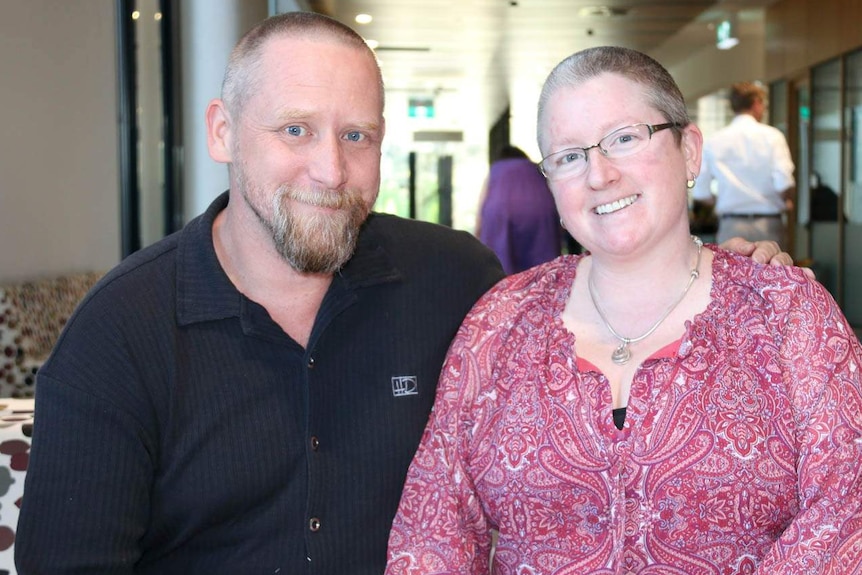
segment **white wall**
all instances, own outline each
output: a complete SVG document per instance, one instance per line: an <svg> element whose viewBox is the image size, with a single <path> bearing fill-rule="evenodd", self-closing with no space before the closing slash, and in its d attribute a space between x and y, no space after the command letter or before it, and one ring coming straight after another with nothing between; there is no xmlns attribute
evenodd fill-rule
<svg viewBox="0 0 862 575"><path fill-rule="evenodd" d="M723 51L712 47L704 48L692 54L684 61L676 65L669 66L668 70L676 80L688 104L693 106L697 98L728 87L735 82L763 80L765 67L764 52L764 41L762 37L753 37L729 50Z"/></svg>
<svg viewBox="0 0 862 575"><path fill-rule="evenodd" d="M114 1L23 0L3 0L0 21L0 147L0 282L15 281L73 271L106 270L120 258L116 55Z"/></svg>
<svg viewBox="0 0 862 575"><path fill-rule="evenodd" d="M696 107L696 100L701 97L729 87L734 82L764 80L765 68L765 9L753 9L740 12L738 33L740 44L728 50L718 50L713 43L714 34L704 21L696 20L686 26L676 35L650 54L665 66L677 82L689 106ZM703 35L708 36L708 41L704 44Z"/></svg>
<svg viewBox="0 0 862 575"><path fill-rule="evenodd" d="M215 197L229 187L227 167L213 161L208 155L205 119L205 111L209 101L220 96L223 75L232 48L242 35L255 24L268 16L268 3L264 0L184 0L181 4L182 46L183 106L184 170L184 215L186 221L204 211Z"/></svg>

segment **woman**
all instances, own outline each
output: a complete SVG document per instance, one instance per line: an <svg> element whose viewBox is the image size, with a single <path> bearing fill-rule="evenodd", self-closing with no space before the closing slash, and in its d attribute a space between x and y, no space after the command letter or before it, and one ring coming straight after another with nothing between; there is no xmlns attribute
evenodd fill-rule
<svg viewBox="0 0 862 575"><path fill-rule="evenodd" d="M566 256L502 281L472 309L453 343L440 382L435 408L409 474L390 538L388 574L487 573L493 531L499 534L492 568L495 574L733 574L842 574L862 572L862 403L859 342L827 291L797 268L763 266L689 236L686 197L700 167L702 135L688 118L681 93L665 69L645 55L624 48L602 47L576 53L557 66L544 85L539 108L539 145L545 157L541 163L565 225L588 252L580 256Z"/></svg>

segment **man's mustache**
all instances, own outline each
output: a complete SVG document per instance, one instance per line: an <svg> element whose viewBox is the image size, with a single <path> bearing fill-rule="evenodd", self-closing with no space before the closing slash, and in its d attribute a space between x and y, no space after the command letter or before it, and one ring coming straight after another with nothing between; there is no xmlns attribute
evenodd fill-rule
<svg viewBox="0 0 862 575"><path fill-rule="evenodd" d="M331 209L346 209L351 203L351 194L347 191L318 190L310 189L301 189L293 187L283 189L281 195L295 201L309 205Z"/></svg>

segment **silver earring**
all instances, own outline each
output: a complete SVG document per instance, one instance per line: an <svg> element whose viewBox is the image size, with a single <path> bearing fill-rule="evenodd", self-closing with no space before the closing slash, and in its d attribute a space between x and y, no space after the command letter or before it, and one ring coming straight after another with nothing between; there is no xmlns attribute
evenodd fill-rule
<svg viewBox="0 0 862 575"><path fill-rule="evenodd" d="M690 179L687 180L686 185L687 189L693 189L695 185L696 181L696 176L692 175Z"/></svg>
<svg viewBox="0 0 862 575"><path fill-rule="evenodd" d="M565 230L566 228L565 224L561 216L560 219L559 219L561 227Z"/></svg>

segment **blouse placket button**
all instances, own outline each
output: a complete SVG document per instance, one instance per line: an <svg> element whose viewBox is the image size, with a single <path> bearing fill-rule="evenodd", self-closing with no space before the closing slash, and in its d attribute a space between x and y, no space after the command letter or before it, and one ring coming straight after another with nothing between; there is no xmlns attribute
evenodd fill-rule
<svg viewBox="0 0 862 575"><path fill-rule="evenodd" d="M319 531L321 527L321 523L319 519L319 518L314 517L309 520L309 528L311 532L317 532Z"/></svg>

